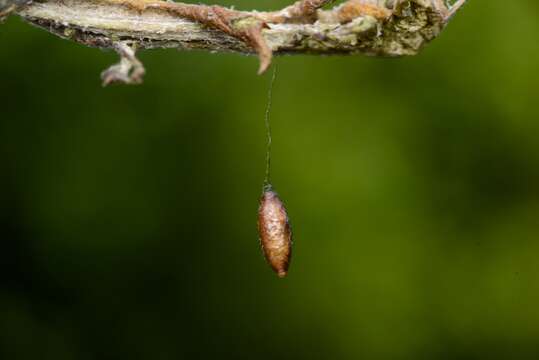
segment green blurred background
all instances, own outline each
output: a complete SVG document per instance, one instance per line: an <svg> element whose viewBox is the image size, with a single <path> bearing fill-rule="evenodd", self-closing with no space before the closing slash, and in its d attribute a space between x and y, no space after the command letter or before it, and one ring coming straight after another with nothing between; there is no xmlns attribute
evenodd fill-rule
<svg viewBox="0 0 539 360"><path fill-rule="evenodd" d="M440 36L417 57L400 59L300 56L277 58L279 73L275 87L272 120L274 143L272 181L287 205L296 237L290 277L280 281L264 262L257 239L256 212L264 174L265 138L263 118L269 75L256 77L257 58L228 54L158 50L139 54L149 71L142 86L100 88L99 72L118 60L115 55L61 40L14 17L0 27L0 238L0 359L539 359L539 42L538 1L515 1L471 1ZM238 8L276 9L286 1L242 1L234 3Z"/></svg>

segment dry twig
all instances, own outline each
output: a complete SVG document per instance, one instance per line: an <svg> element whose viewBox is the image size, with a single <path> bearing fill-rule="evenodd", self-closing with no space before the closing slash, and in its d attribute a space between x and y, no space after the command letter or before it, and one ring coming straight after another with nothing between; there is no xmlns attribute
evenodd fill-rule
<svg viewBox="0 0 539 360"><path fill-rule="evenodd" d="M249 54L257 53L260 59L259 73L264 72L270 65L273 54L294 53L329 54L354 54L359 53L376 56L395 56L416 55L424 45L438 36L449 20L466 0L458 0L453 7L447 6L443 0L349 0L329 10L320 9L332 0L301 0L279 11L267 12L234 10L218 6L198 5L156 0L48 0L28 3L28 0L0 0L0 17L13 11L29 22L61 37L89 46L114 49L121 55L121 62L103 73L104 85L114 82L140 83L144 72L142 64L136 59L134 50L155 48L202 49L213 51L231 51Z"/></svg>

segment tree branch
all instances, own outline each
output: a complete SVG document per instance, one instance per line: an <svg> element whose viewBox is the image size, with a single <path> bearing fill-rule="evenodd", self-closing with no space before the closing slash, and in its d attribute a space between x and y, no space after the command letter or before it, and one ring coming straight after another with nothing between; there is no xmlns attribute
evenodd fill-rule
<svg viewBox="0 0 539 360"><path fill-rule="evenodd" d="M416 55L424 45L438 36L457 9L446 6L443 0L350 0L329 10L319 9L332 0L303 0L276 12L238 11L217 6L197 5L154 0L47 0L22 6L15 10L25 20L63 38L94 47L115 49L122 58L122 63L116 66L116 72L110 70L105 73L104 82L116 82L139 83L144 70L134 55L134 49L175 48L183 50L198 49L213 51L230 51L248 54L258 54L261 60L260 73L270 65L272 54L354 54L359 53L376 56L397 56ZM458 0L459 7L464 4L465 0ZM6 2L19 0L0 0Z"/></svg>

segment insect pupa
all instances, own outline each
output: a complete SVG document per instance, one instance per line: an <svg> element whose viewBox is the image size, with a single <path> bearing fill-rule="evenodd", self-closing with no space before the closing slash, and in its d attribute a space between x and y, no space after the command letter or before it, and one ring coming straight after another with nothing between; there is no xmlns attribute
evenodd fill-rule
<svg viewBox="0 0 539 360"><path fill-rule="evenodd" d="M277 194L268 186L261 196L258 214L258 228L261 244L266 260L271 267L281 279L286 276L290 262L292 249L292 234L286 209L283 203Z"/></svg>
<svg viewBox="0 0 539 360"><path fill-rule="evenodd" d="M277 194L273 189L270 183L271 147L272 142L269 118L272 98L272 90L276 75L276 67L274 69L268 93L268 99L265 117L265 121L267 137L266 160L266 173L264 183L263 192L260 200L258 212L258 229L261 246L267 262L280 278L286 277L290 262L292 250L292 234L286 209L283 203Z"/></svg>

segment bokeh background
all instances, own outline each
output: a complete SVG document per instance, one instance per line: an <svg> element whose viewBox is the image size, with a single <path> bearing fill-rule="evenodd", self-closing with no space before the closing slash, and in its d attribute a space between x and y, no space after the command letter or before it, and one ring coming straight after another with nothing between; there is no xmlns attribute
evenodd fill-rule
<svg viewBox="0 0 539 360"><path fill-rule="evenodd" d="M144 86L100 88L99 72L117 60L115 55L61 40L14 17L0 27L0 264L0 359L40 359L539 359L539 26L539 3L535 1L471 1L438 39L416 57L400 59L300 56L279 58L272 119L274 143L272 180L288 207L295 235L294 257L288 279L278 279L263 261L256 234L256 212L264 174L265 140L263 117L270 75L258 77L256 57L158 50L139 54L148 70ZM244 0L234 3L239 8L276 9L286 1L260 0L256 4Z"/></svg>

